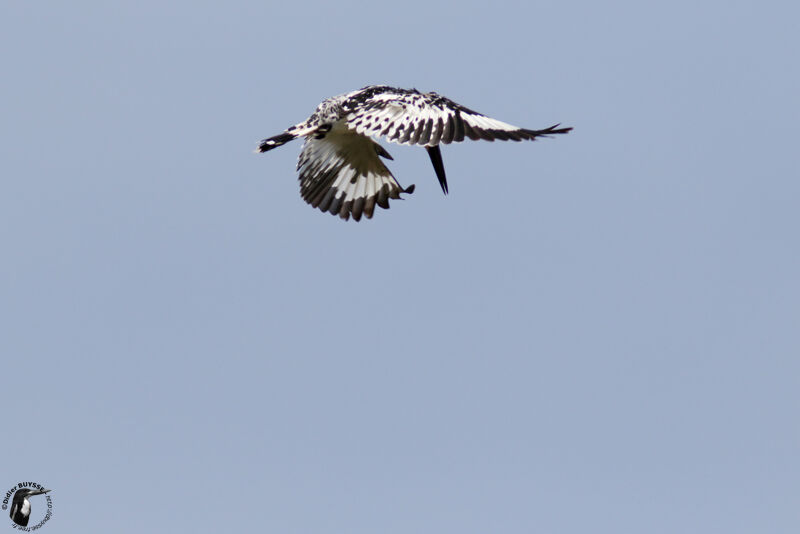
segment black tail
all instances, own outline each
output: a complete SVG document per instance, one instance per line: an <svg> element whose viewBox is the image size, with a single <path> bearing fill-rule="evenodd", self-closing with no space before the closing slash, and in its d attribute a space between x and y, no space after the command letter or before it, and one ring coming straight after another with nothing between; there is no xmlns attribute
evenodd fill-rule
<svg viewBox="0 0 800 534"><path fill-rule="evenodd" d="M262 140L259 145L257 151L262 153L283 145L284 144L296 138L294 134L284 132L278 135Z"/></svg>
<svg viewBox="0 0 800 534"><path fill-rule="evenodd" d="M440 149L438 145L428 146L426 148L436 173L438 179L444 193L444 194L448 194L448 187L442 158Z"/></svg>

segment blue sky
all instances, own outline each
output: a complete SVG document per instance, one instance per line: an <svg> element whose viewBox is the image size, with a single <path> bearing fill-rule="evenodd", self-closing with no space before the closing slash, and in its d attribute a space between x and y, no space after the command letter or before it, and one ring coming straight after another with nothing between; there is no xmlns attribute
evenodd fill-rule
<svg viewBox="0 0 800 534"><path fill-rule="evenodd" d="M31 479L52 488L54 511L47 532L114 532L449 533L797 533L800 507L800 285L798 135L797 7L787 2L493 2L281 2L62 3L10 1L0 6L0 41L4 56L0 132L0 347L6 432L0 443L0 488ZM534 129L560 122L576 128L570 135L528 143L466 143L443 147L451 194L444 198L424 150L385 144L395 159L389 166L402 185L417 184L416 192L369 221L346 223L308 207L300 198L294 169L300 141L260 156L252 153L258 141L306 118L321 100L374 82L435 91L498 119Z"/></svg>

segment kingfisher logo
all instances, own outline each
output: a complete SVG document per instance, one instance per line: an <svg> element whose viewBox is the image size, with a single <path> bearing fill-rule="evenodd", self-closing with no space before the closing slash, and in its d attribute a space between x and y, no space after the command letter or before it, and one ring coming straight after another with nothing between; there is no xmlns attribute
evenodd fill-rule
<svg viewBox="0 0 800 534"><path fill-rule="evenodd" d="M20 482L5 493L2 503L2 510L10 509L9 515L13 522L11 526L17 530L26 531L33 531L42 527L52 516L53 505L51 496L47 495L51 490L35 482ZM27 526L32 522L33 526ZM39 496L44 495L43 499Z"/></svg>

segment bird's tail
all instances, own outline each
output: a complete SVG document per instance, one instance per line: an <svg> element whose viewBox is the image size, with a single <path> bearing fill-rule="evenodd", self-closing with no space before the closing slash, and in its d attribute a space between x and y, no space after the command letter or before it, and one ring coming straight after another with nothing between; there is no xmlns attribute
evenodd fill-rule
<svg viewBox="0 0 800 534"><path fill-rule="evenodd" d="M294 140L298 136L295 134L286 132L281 133L281 134L262 140L255 152L262 153L268 151L283 145L290 141Z"/></svg>

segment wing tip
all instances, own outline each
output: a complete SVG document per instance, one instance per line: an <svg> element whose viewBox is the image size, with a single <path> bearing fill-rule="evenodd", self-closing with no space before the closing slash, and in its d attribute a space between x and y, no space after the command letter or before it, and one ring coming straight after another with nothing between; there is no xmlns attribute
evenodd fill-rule
<svg viewBox="0 0 800 534"><path fill-rule="evenodd" d="M562 123L558 123L542 131L545 135L556 134L564 134L568 133L573 130L573 127L558 128Z"/></svg>

